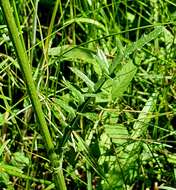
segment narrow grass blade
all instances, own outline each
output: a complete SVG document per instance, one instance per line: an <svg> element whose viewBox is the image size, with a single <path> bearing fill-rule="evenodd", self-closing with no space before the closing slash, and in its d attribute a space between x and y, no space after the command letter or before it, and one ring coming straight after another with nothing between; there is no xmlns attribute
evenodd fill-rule
<svg viewBox="0 0 176 190"><path fill-rule="evenodd" d="M73 133L77 141L77 145L80 152L83 152L85 158L87 162L97 173L98 174L103 178L106 179L103 173L100 168L99 168L97 163L96 163L94 159L90 154L88 149L85 143L81 137L75 132L73 130Z"/></svg>
<svg viewBox="0 0 176 190"><path fill-rule="evenodd" d="M69 25L73 23L85 23L95 25L96 27L101 29L105 31L105 29L104 25L97 21L93 19L88 18L84 18L83 17L79 18L76 18L69 20L64 23L64 25Z"/></svg>
<svg viewBox="0 0 176 190"><path fill-rule="evenodd" d="M1 162L0 163L0 171L1 171L5 172L11 176L14 176L25 179L28 179L35 182L48 185L52 184L52 182L47 180L39 179L29 176L28 176L24 174L23 175L23 171L17 167L11 165L5 164Z"/></svg>

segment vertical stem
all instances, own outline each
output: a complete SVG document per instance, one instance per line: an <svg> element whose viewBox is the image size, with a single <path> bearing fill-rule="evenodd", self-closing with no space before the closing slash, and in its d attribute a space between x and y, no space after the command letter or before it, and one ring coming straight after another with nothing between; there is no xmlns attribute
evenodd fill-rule
<svg viewBox="0 0 176 190"><path fill-rule="evenodd" d="M54 170L54 179L55 185L57 190L66 190L66 187L62 170L61 165L59 162L58 157L55 152L54 150L54 146L48 128L44 115L42 108L36 89L32 76L32 72L26 52L25 48L22 43L22 41L20 37L20 34L17 28L14 17L12 13L12 9L10 5L9 0L0 0L1 5L7 24L16 53L16 54L18 58L20 67L22 71L28 91L35 113L37 117L40 129L42 134L41 134L45 143L45 146L48 152L51 163Z"/></svg>
<svg viewBox="0 0 176 190"><path fill-rule="evenodd" d="M49 45L51 37L50 35L51 35L53 28L56 16L60 2L60 0L56 0L52 15L50 23L48 30L48 36L45 42L44 52L43 63L42 62L43 67L47 66L48 66L48 53ZM47 84L49 76L49 72L48 67L47 68L46 83L44 84ZM46 65L44 64L46 61Z"/></svg>
<svg viewBox="0 0 176 190"><path fill-rule="evenodd" d="M87 170L87 190L92 190L92 177L89 164L87 163L86 162Z"/></svg>
<svg viewBox="0 0 176 190"><path fill-rule="evenodd" d="M50 23L48 30L48 38L46 39L45 46L45 53L44 51L46 60L48 59L48 51L50 39L51 37L50 36L52 32L55 20L55 19L58 9L60 2L60 0L56 0L52 15Z"/></svg>
<svg viewBox="0 0 176 190"><path fill-rule="evenodd" d="M37 18L38 4L39 0L34 0L33 10L34 8L33 20L32 35L32 39L31 46L34 46L36 42L36 38L37 24ZM31 66L32 64L34 52L34 48L32 48L31 51L30 59L31 61Z"/></svg>

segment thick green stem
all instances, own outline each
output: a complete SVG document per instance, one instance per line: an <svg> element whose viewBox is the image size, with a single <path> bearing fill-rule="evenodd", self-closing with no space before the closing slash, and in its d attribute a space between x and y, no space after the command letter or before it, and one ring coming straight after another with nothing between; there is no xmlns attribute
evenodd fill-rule
<svg viewBox="0 0 176 190"><path fill-rule="evenodd" d="M26 84L31 101L36 115L39 123L40 128L46 148L48 152L51 163L55 171L54 172L54 179L55 185L57 190L66 190L66 187L62 170L61 165L58 161L58 158L54 150L54 146L48 128L42 109L41 102L40 102L32 76L32 71L30 67L28 58L26 52L26 51L22 43L20 36L20 34L17 28L9 1L10 0L0 0L2 9L4 13L4 17L5 17L9 31L11 35L11 39L12 39L19 62L20 67L22 71Z"/></svg>

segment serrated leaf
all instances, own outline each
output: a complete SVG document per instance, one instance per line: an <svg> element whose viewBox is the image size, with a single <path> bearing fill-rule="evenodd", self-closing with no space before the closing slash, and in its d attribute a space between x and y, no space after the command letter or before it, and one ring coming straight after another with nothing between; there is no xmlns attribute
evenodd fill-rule
<svg viewBox="0 0 176 190"><path fill-rule="evenodd" d="M70 67L72 68L70 68L72 72L76 74L77 76L83 80L92 92L94 92L94 84L86 75L76 68Z"/></svg>
<svg viewBox="0 0 176 190"><path fill-rule="evenodd" d="M127 47L125 52L125 56L126 58L135 51L140 49L149 42L155 39L164 31L164 27L160 26L157 26L153 31L146 35L145 35L135 42L131 44L128 46Z"/></svg>
<svg viewBox="0 0 176 190"><path fill-rule="evenodd" d="M112 88L112 100L116 100L114 99L118 98L123 95L123 94L127 89L127 88L134 76L137 70L136 66L133 64L131 60L129 60L128 63L125 64L122 68L117 74L115 78L113 79Z"/></svg>

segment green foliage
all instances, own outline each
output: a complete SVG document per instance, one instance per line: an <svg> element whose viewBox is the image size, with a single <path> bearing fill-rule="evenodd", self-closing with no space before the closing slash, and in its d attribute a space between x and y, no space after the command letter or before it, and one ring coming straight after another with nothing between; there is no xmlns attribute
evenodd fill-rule
<svg viewBox="0 0 176 190"><path fill-rule="evenodd" d="M7 189L57 189L56 184L53 180L54 175L57 182L57 175L64 176L67 189L107 190L111 189L118 190L174 189L176 176L175 165L176 161L175 150L176 77L175 48L175 10L176 4L170 1L143 0L131 1L96 1L90 0L56 1L52 0L48 1L25 1L11 1L18 30L19 38L27 50L26 55L32 69L27 71L35 82L36 88L35 92L39 99L54 149L57 154L49 158L43 137L47 134L42 130L36 119L36 111L31 101L27 90L31 85L27 85L20 70L20 65L15 52L17 47L12 44L3 15L0 9L0 130L1 134L0 143L0 186ZM49 160L55 160L55 165Z"/></svg>

